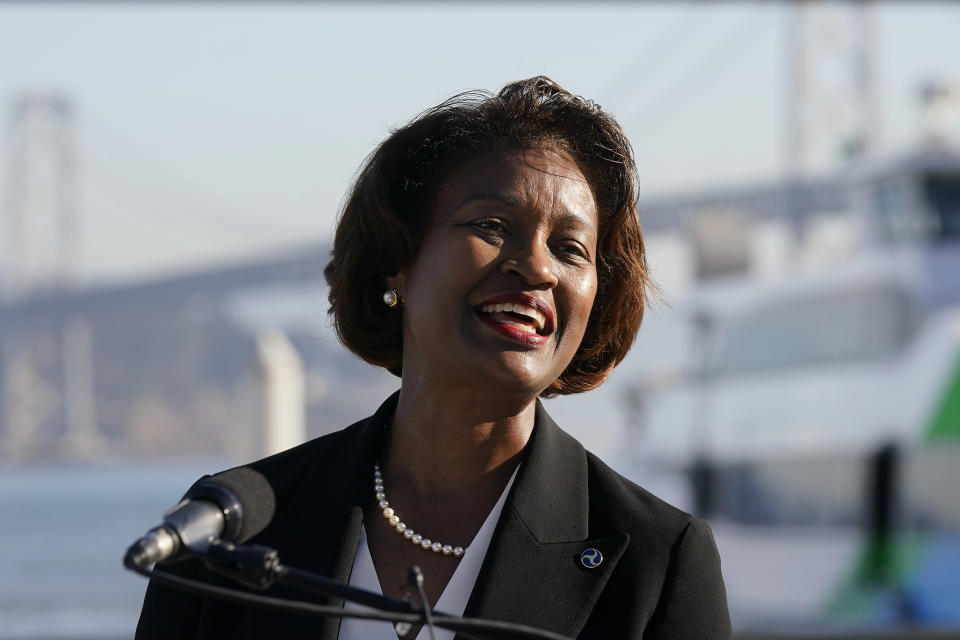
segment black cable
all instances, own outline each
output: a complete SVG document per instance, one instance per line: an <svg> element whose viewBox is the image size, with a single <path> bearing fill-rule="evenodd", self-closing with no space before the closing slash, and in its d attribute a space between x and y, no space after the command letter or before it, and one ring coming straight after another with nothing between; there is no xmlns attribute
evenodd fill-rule
<svg viewBox="0 0 960 640"><path fill-rule="evenodd" d="M339 606L322 605L301 601L255 594L209 584L155 569L151 571L143 567L127 564L127 568L158 583L196 595L227 602L235 602L263 609L305 615L314 615L322 617L344 617L424 625L426 618L420 613L347 610ZM523 625L498 621L444 616L432 617L433 624L474 640L488 640L492 638L503 640L570 640L570 638L552 632Z"/></svg>
<svg viewBox="0 0 960 640"><path fill-rule="evenodd" d="M322 616L337 616L389 621L400 618L413 623L420 622L419 614L406 614L398 612L387 613L378 611L367 612L356 610L347 611L338 606L322 605L300 601L255 594L201 582L156 569L151 571L141 567L128 565L129 569L160 584L172 587L196 595L227 602L237 602L264 609Z"/></svg>

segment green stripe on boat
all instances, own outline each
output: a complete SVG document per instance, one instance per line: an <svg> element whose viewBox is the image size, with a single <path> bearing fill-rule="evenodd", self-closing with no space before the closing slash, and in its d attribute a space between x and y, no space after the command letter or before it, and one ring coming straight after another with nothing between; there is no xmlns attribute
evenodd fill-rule
<svg viewBox="0 0 960 640"><path fill-rule="evenodd" d="M928 443L949 440L960 440L960 357L958 357L951 375L940 396L940 402L927 428L924 440Z"/></svg>

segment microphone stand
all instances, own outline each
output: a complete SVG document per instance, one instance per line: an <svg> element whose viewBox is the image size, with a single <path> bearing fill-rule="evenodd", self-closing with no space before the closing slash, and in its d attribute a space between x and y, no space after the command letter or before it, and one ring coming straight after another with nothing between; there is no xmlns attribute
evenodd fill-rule
<svg viewBox="0 0 960 640"><path fill-rule="evenodd" d="M347 611L338 606L326 606L242 592L183 578L157 569L151 571L131 561L129 554L125 561L127 568L147 577L156 578L169 586L220 599L236 601L255 606L323 616L355 617L413 624L426 624L451 630L463 636L477 640L571 640L564 636L529 626L497 621L461 617L436 611L429 612L429 603L422 594L422 582L417 584L423 609L417 609L405 602L346 585L317 574L281 564L277 550L260 545L239 545L215 539L203 554L194 554L204 560L209 569L253 589L262 591L275 584L289 586L312 594L344 600L370 607L375 611ZM420 569L411 567L411 576L418 574Z"/></svg>

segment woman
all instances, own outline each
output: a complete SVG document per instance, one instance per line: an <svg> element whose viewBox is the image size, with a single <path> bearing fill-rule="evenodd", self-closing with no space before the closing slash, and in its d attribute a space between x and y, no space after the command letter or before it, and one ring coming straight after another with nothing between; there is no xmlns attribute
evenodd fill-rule
<svg viewBox="0 0 960 640"><path fill-rule="evenodd" d="M642 318L648 281L642 238L636 214L635 172L631 148L614 120L594 104L574 96L544 77L509 84L496 95L466 93L433 108L391 135L366 161L343 210L326 273L334 322L342 342L361 358L401 376L401 388L374 415L348 428L250 465L268 477L277 495L277 512L269 527L252 541L278 549L284 563L401 598L410 565L421 567L430 604L445 612L517 622L580 638L727 638L731 632L716 548L706 524L662 502L615 473L555 425L536 398L586 391L600 385L629 349ZM390 638L396 635L388 624L312 620L206 602L150 586L137 637L255 637ZM197 565L185 564L183 573L203 573Z"/></svg>

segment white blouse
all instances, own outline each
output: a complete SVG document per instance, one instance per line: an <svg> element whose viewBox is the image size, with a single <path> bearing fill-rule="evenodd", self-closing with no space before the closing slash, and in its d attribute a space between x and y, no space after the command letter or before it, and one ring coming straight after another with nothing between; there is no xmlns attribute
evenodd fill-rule
<svg viewBox="0 0 960 640"><path fill-rule="evenodd" d="M472 592L506 499L517 473L515 469L503 492L463 556L435 606L438 611L458 616L462 615ZM342 618L338 640L398 640L392 625L383 621ZM382 590L371 557L364 528L361 535L350 578L350 586L364 589L382 595ZM434 640L453 640L455 633L446 629L434 628ZM344 609L368 610L368 608L354 603L347 602ZM419 633L416 640L429 640L430 636L425 626Z"/></svg>

